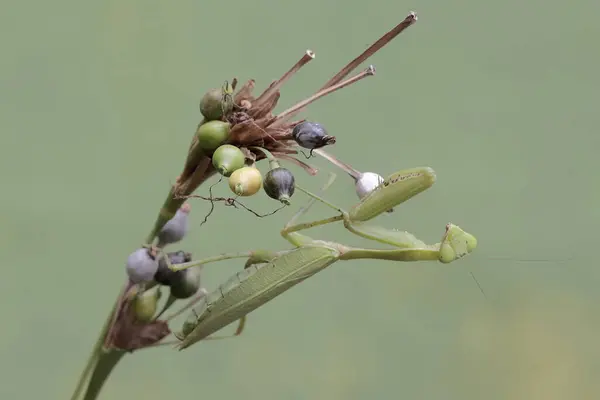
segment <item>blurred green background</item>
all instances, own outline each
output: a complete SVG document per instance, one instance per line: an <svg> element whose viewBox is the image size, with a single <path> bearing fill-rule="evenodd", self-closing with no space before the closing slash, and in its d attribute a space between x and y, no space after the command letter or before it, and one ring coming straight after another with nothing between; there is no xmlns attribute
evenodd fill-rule
<svg viewBox="0 0 600 400"><path fill-rule="evenodd" d="M376 221L381 225L409 230L428 242L438 242L448 221L478 236L479 246L475 254L454 264L370 262L338 263L252 314L245 334L239 339L201 343L183 353L161 348L126 357L105 388L102 399L210 398L215 399L591 399L600 397L600 371L597 244L600 192L594 170L598 169L599 82L598 1L479 2L474 0L417 2L375 1L229 2L113 0L89 3L64 0L21 2L3 1L0 76L1 169L4 194L0 201L0 256L2 260L0 351L0 399L68 399L124 275L124 259L145 237L170 185L180 170L188 143L200 118L197 104L204 91L236 76L242 83L254 77L258 92L288 69L309 47L317 58L284 87L278 111L310 95L342 66L415 9L420 21L369 61L377 67L377 75L312 105L302 116L322 122L339 141L330 151L359 169L387 174L403 168L429 165L439 174L436 186ZM218 207L207 225L198 227L210 205L193 200L193 229L182 247L200 257L227 251L289 247L277 234L294 209L260 220L241 210ZM357 200L350 179L341 174L326 197L347 208ZM205 267L204 282L210 290L243 265L234 261ZM368 244L337 226L315 230L312 235L349 244ZM334 167L316 158L321 174L312 178L295 168L299 183L316 190ZM273 210L277 204L261 194L245 202L262 213ZM313 217L330 215L325 207L317 207ZM483 297L469 272L477 277L487 296ZM228 194L224 183L215 193ZM298 193L294 205L305 201Z"/></svg>

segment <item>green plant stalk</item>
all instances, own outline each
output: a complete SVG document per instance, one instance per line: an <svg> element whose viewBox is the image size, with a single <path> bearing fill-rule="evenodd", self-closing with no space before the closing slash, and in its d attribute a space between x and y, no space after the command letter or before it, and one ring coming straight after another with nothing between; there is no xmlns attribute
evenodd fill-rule
<svg viewBox="0 0 600 400"><path fill-rule="evenodd" d="M120 307L123 294L119 296L108 317L101 331L98 339L77 384L76 388L70 400L96 400L104 384L117 364L127 352L114 349L105 349L103 346L115 314ZM174 189L172 187L160 210L153 226L145 242L147 244L151 244L162 227L175 215L177 211L185 201L185 198L176 197ZM271 169L279 166L277 159L266 149L259 147L254 148L262 152L267 156ZM80 396L87 381L87 386L83 397ZM203 183L208 176L203 173L204 178L199 183Z"/></svg>
<svg viewBox="0 0 600 400"><path fill-rule="evenodd" d="M266 157L269 163L269 169L273 169L280 168L280 165L276 158L272 153L265 149L261 147L256 146L252 146L251 148L262 152Z"/></svg>
<svg viewBox="0 0 600 400"><path fill-rule="evenodd" d="M120 293L107 318L102 328L84 369L81 374L76 387L72 395L71 400L96 400L104 384L117 364L127 352L114 349L105 349L104 344L115 315L121 304L122 298L125 293ZM173 189L171 189L166 200L162 206L151 231L146 240L146 243L150 244L165 224L170 220L185 201L185 199L175 198ZM87 386L82 398L82 393L87 382Z"/></svg>
<svg viewBox="0 0 600 400"><path fill-rule="evenodd" d="M85 384L88 380L88 378L93 370L95 372L102 357L108 353L104 352L103 347L106 336L113 320L113 317L119 306L121 295L117 299L102 328L99 336L95 344L84 369L80 377L75 390L70 400L79 400ZM89 391L89 384L88 388L85 392ZM86 394L87 399L87 393Z"/></svg>
<svg viewBox="0 0 600 400"><path fill-rule="evenodd" d="M146 244L151 244L154 239L158 233L163 227L176 213L178 209L182 206L185 201L185 198L175 198L174 188L172 188L169 193L159 212L154 225L150 233L146 239Z"/></svg>
<svg viewBox="0 0 600 400"><path fill-rule="evenodd" d="M72 400L81 400L80 395L90 374L92 375L83 400L95 400L98 396L103 385L116 365L126 353L118 350L103 350L103 345L113 320L114 313L118 310L122 299L120 294L101 331L98 339L87 363L83 370L72 398ZM280 114L277 121L270 126L275 127L282 124L285 120L289 120L311 102L324 95L322 92L328 88L332 91L337 90L365 76L372 75L373 71L369 69L359 77L352 78L341 86L334 89L331 88L341 82L350 72L407 28L413 24L417 19L415 14L411 12L402 22L383 36L360 55L347 65L325 84L317 94ZM172 188L161 209L150 234L145 243L150 244L160 230L172 217L186 200L177 198ZM186 173L194 174L192 167L202 155L198 148L196 141L196 134L194 134L188 153L184 169ZM270 160L276 160L274 156L261 148ZM197 184L199 185L212 174L208 174ZM285 79L280 80L279 85L292 75L288 75ZM196 181L191 181L190 185L195 186ZM203 121L198 126L197 130L204 122ZM271 89L275 91L275 86Z"/></svg>
<svg viewBox="0 0 600 400"><path fill-rule="evenodd" d="M119 350L110 350L107 352L103 352L100 356L90 380L83 400L96 400L104 384L107 380L111 373L118 363L127 352Z"/></svg>
<svg viewBox="0 0 600 400"><path fill-rule="evenodd" d="M194 171L200 160L203 157L204 153L200 146L198 142L198 131L200 128L206 121L203 119L199 124L192 138L190 146L184 167L179 179L184 182Z"/></svg>

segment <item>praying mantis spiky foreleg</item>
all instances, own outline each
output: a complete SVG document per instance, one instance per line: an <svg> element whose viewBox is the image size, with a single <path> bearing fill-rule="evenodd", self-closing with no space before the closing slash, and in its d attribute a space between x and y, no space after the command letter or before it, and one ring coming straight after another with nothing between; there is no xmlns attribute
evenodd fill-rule
<svg viewBox="0 0 600 400"><path fill-rule="evenodd" d="M306 279L339 260L374 259L401 261L418 261L437 260L448 263L458 259L473 251L477 244L476 239L455 225L449 223L441 243L434 245L427 245L407 232L388 231L382 228L368 227L362 223L407 200L430 187L435 181L435 173L429 168L416 168L392 174L375 190L347 212L304 190L311 198L308 204L295 215L282 231L282 236L295 245L295 249L272 254L267 258L250 262L244 270L239 272L210 294L204 297L185 323L178 337L182 340L178 348L183 349L209 336L233 322L241 319L254 310ZM358 235L393 245L396 249L382 250L349 247L338 243L311 239L297 231L341 220L347 228ZM325 219L301 224L294 224L301 215L307 212L317 199L337 210L340 215ZM224 259L239 258L240 253L191 262L187 266L179 264L177 269Z"/></svg>
<svg viewBox="0 0 600 400"><path fill-rule="evenodd" d="M465 232L457 226L450 223L446 225L446 230L441 242L434 245L428 245L411 234L405 231L389 230L381 227L364 224L389 209L391 204L397 205L406 201L432 186L436 179L435 172L429 167L408 169L397 172L385 179L381 186L375 190L347 212L323 199L299 187L298 188L313 199L321 202L341 213L337 216L306 223L292 225L298 215L293 218L281 232L282 236L291 243L297 246L307 243L306 236L297 236L296 232L337 221L343 221L345 227L352 232L362 237L402 249L400 250L351 249L340 259L374 258L401 261L415 261L438 260L444 263L448 263L463 257L473 251L477 245L477 241L475 237ZM314 202L312 202L300 212L305 213Z"/></svg>

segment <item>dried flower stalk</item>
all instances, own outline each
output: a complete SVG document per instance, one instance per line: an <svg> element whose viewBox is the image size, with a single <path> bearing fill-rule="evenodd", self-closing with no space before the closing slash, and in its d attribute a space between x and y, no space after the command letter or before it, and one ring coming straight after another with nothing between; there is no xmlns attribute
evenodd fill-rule
<svg viewBox="0 0 600 400"><path fill-rule="evenodd" d="M252 96L256 81L250 79L237 90L237 78L232 79L234 111L226 117L231 126L229 143L240 148L249 160L259 161L265 158L264 153L251 150L251 146L261 146L277 157L296 164L312 175L317 173L316 169L295 157L298 152L296 143L292 139L292 128L305 120L288 121L310 104L323 97L375 73L372 66L351 78L343 80L355 69L417 20L415 13L411 12L406 18L343 68L312 96L292 106L278 115L272 114L281 96L280 90L284 84L305 65L315 58L315 54L309 50L280 78L272 83L257 97ZM137 322L130 312L131 301L128 295L131 284L126 284L110 314L79 381L72 400L82 399L83 386L87 384L85 400L96 399L104 383L114 367L126 352L168 344L164 339L171 334L167 320L156 320L144 324ZM146 244L151 244L156 235L173 216L185 201L203 183L215 174L209 154L203 154L199 149L195 134L191 141L182 172L168 194L159 212L153 227L146 240ZM325 153L330 162L336 163L334 157Z"/></svg>

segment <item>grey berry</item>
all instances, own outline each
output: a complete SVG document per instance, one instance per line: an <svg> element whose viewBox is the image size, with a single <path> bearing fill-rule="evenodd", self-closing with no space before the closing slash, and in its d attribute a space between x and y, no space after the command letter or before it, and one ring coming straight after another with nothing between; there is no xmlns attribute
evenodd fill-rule
<svg viewBox="0 0 600 400"><path fill-rule="evenodd" d="M136 250L128 256L126 267L126 271L132 283L139 283L152 281L158 268L158 261L148 248L141 248Z"/></svg>
<svg viewBox="0 0 600 400"><path fill-rule="evenodd" d="M177 272L172 278L170 282L170 292L173 297L180 299L185 299L194 295L199 289L201 285L201 274L202 266L197 266L195 267L191 267Z"/></svg>
<svg viewBox="0 0 600 400"><path fill-rule="evenodd" d="M164 246L181 241L187 233L190 208L190 204L186 203L181 206L181 207L176 213L174 217L166 223L158 234L158 247L163 248Z"/></svg>
<svg viewBox="0 0 600 400"><path fill-rule="evenodd" d="M159 258L158 269L156 273L155 272L154 280L161 284L166 285L170 285L171 280L178 272L170 270L163 256ZM191 261L191 254L180 250L180 251L167 253L169 260L172 265L179 264Z"/></svg>
<svg viewBox="0 0 600 400"><path fill-rule="evenodd" d="M299 146L309 149L317 149L336 142L336 138L327 134L327 132L321 124L315 122L305 121L294 127L292 134L293 138Z"/></svg>

